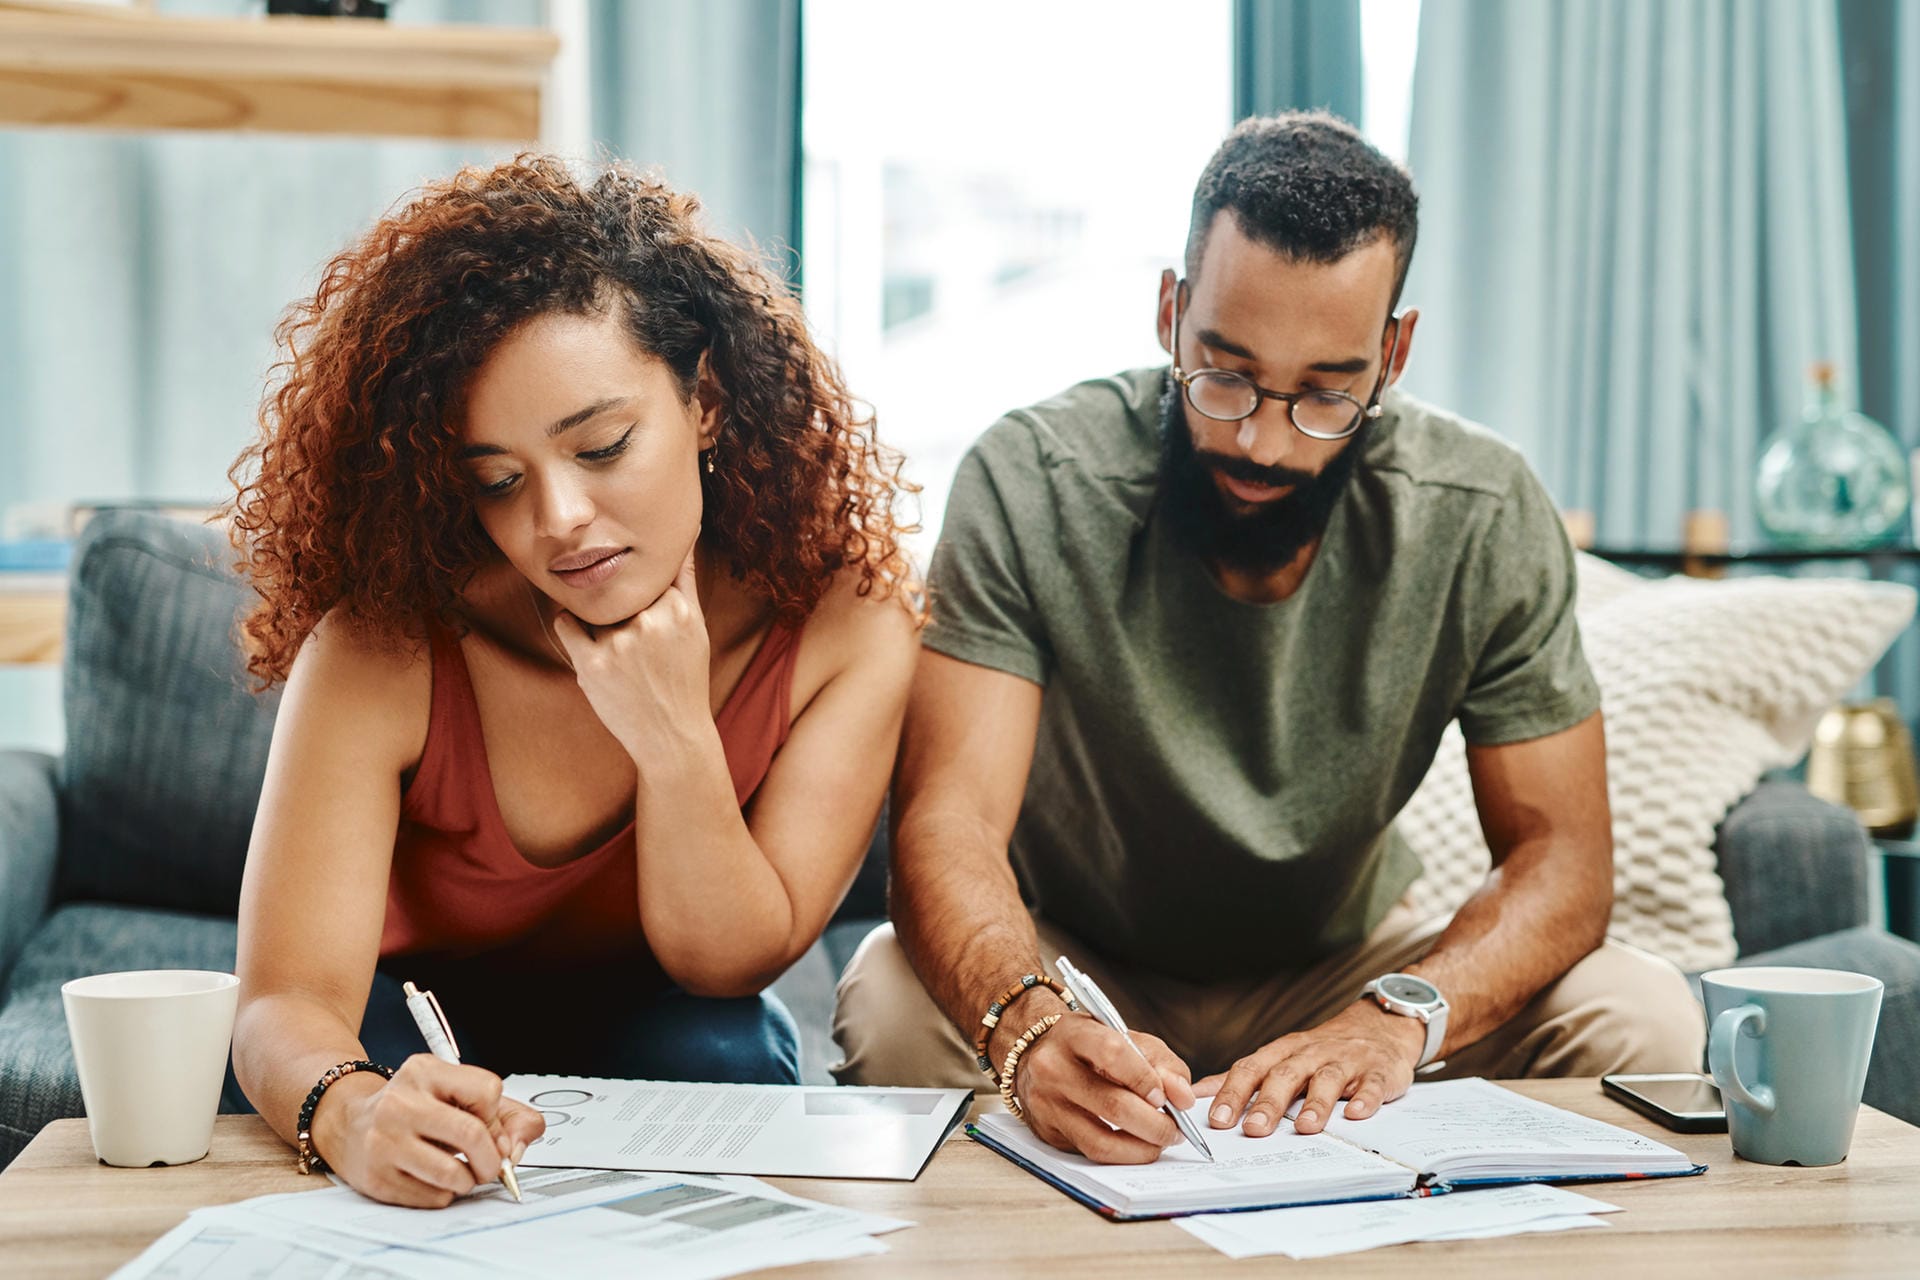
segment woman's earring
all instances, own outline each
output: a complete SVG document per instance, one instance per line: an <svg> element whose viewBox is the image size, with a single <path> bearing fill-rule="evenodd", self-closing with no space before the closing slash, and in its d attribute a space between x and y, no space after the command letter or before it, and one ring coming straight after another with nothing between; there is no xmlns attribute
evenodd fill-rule
<svg viewBox="0 0 1920 1280"><path fill-rule="evenodd" d="M717 445L711 447L706 451L705 470L709 475L714 474L715 470L714 454L717 449Z"/></svg>

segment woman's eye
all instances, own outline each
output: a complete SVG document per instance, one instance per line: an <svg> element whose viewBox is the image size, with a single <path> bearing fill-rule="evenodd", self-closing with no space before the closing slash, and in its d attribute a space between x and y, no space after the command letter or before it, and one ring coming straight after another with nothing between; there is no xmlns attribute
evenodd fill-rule
<svg viewBox="0 0 1920 1280"><path fill-rule="evenodd" d="M615 442L601 449L584 451L577 455L581 459L593 462L607 461L617 457L627 449L633 429L629 427Z"/></svg>
<svg viewBox="0 0 1920 1280"><path fill-rule="evenodd" d="M518 479L516 475L509 475L499 480L479 485L479 491L484 496L501 496L511 489Z"/></svg>

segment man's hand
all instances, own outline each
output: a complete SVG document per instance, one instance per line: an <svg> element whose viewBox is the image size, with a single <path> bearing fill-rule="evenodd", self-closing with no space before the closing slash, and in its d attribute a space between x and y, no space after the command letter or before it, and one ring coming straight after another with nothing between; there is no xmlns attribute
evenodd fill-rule
<svg viewBox="0 0 1920 1280"><path fill-rule="evenodd" d="M1169 1100L1177 1107L1191 1107L1195 1099L1188 1067L1157 1037L1136 1032L1133 1037L1147 1061L1117 1032L1084 1014L1069 1014L1033 1044L1019 1059L1014 1088L1030 1128L1048 1144L1107 1164L1143 1164L1155 1161L1164 1149L1185 1141L1176 1123L1159 1108Z"/></svg>
<svg viewBox="0 0 1920 1280"><path fill-rule="evenodd" d="M1341 1098L1349 1099L1345 1115L1358 1120L1407 1091L1425 1042L1425 1026L1417 1019L1385 1012L1370 999L1355 1003L1320 1026L1280 1038L1238 1061L1229 1071L1204 1078L1193 1087L1201 1097L1213 1091L1216 1099L1208 1114L1213 1128L1230 1128L1246 1109L1243 1132L1254 1137L1269 1135L1297 1096L1306 1095L1294 1126L1300 1134L1320 1133Z"/></svg>

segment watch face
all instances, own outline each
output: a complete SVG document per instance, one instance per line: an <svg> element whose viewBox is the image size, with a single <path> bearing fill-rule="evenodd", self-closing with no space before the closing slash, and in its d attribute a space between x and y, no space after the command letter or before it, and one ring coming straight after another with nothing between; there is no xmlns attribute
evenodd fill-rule
<svg viewBox="0 0 1920 1280"><path fill-rule="evenodd" d="M1418 977L1406 974L1392 974L1381 979L1378 985L1381 992L1389 998L1411 1004L1423 1005L1438 1002L1439 992L1433 985Z"/></svg>

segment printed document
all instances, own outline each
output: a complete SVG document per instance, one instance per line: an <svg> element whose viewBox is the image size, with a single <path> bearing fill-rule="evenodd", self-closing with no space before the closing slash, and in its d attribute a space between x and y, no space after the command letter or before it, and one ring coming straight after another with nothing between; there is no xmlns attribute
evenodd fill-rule
<svg viewBox="0 0 1920 1280"><path fill-rule="evenodd" d="M520 1165L786 1176L914 1180L973 1100L969 1090L686 1083L514 1074L505 1080L505 1094L540 1110L547 1123L545 1135L528 1148Z"/></svg>
<svg viewBox="0 0 1920 1280"><path fill-rule="evenodd" d="M874 1237L912 1224L786 1195L753 1179L574 1169L522 1169L520 1182L527 1202L519 1204L493 1183L441 1210L411 1209L377 1203L345 1187L264 1197L198 1211L118 1274L120 1280L235 1280L266 1275L311 1280L463 1280L484 1275L645 1274L652 1280L710 1280L757 1269L885 1252Z"/></svg>

